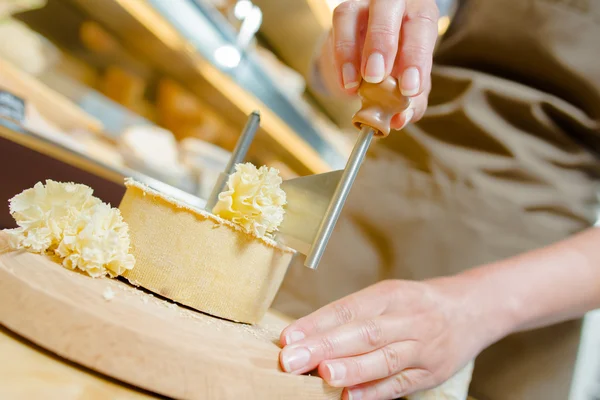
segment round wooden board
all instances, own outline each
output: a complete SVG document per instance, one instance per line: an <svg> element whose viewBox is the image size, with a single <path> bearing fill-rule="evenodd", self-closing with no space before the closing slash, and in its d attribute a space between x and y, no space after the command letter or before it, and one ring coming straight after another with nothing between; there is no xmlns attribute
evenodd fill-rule
<svg viewBox="0 0 600 400"><path fill-rule="evenodd" d="M0 232L0 324L59 356L126 383L169 397L181 399L340 399L341 390L329 387L320 377L291 375L281 371L278 361L279 348L277 344L279 333L286 323L282 318L270 312L261 323L254 326L244 325L218 319L181 307L153 296L114 279L95 279L67 270L47 257L31 253L9 251L4 233Z"/></svg>

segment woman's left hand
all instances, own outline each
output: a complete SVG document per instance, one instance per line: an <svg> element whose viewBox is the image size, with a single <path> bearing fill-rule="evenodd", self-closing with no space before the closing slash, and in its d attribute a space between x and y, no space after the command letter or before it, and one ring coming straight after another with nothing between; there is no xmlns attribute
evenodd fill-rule
<svg viewBox="0 0 600 400"><path fill-rule="evenodd" d="M485 324L491 320L483 315L484 311L479 301L474 301L457 277L420 282L394 280L381 282L326 306L288 326L281 334L281 342L284 347L280 355L280 362L285 371L296 374L302 374L318 368L319 375L332 386L348 388L344 392L344 399L394 399L437 386L450 378L493 341L498 330Z"/></svg>

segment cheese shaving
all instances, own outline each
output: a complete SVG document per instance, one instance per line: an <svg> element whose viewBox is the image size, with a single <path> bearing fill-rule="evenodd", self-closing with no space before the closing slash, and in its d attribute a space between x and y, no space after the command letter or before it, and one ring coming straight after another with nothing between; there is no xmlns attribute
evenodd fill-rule
<svg viewBox="0 0 600 400"><path fill-rule="evenodd" d="M286 194L281 188L282 180L277 169L264 166L258 168L249 162L242 164L237 164L235 172L229 176L226 189L220 193L218 202L213 209L214 214L231 221L242 227L247 231L259 237L271 234L276 231L282 222L285 212L284 207L286 203Z"/></svg>
<svg viewBox="0 0 600 400"><path fill-rule="evenodd" d="M135 263L134 255L129 254L130 242L127 224L123 221L119 209L112 208L93 195L93 190L86 185L70 183L64 183L47 180L45 185L40 182L12 198L10 202L10 212L19 228L6 230L11 248L25 250L36 253L57 256L62 260L62 264L65 268L82 271L93 277L108 276L115 277L132 268Z"/></svg>

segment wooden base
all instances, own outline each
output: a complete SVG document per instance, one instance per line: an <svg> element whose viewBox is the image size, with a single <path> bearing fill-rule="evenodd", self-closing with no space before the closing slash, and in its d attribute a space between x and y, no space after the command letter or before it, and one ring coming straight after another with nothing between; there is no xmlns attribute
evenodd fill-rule
<svg viewBox="0 0 600 400"><path fill-rule="evenodd" d="M320 377L291 375L281 371L278 362L278 335L287 323L274 313L268 313L264 320L255 326L244 325L213 318L173 304L136 289L120 281L108 279L94 279L66 269L46 257L24 252L7 251L6 236L0 233L0 324L38 345L64 358L121 381L166 396L183 399L333 399L339 398L341 390L329 387Z"/></svg>

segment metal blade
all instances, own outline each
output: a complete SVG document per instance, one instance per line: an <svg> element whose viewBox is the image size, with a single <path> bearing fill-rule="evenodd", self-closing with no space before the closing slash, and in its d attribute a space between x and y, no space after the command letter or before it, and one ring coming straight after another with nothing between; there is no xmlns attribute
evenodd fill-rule
<svg viewBox="0 0 600 400"><path fill-rule="evenodd" d="M225 169L219 176L206 203L205 208L206 211L211 212L217 203L219 194L222 192L228 180L230 175L234 172L236 164L243 162L245 158L249 148L260 125L260 113L257 111L253 111L250 115L243 131L239 138L235 148Z"/></svg>
<svg viewBox="0 0 600 400"><path fill-rule="evenodd" d="M286 214L279 230L278 239L299 252L306 255L305 266L316 269L324 252L354 181L374 135L374 129L364 125L351 154L344 170L294 179L282 182L282 189L286 191L287 201Z"/></svg>
<svg viewBox="0 0 600 400"><path fill-rule="evenodd" d="M284 220L279 228L278 237L289 246L306 255L308 254L317 234L319 227L328 208L331 200L344 171L339 170L330 172L287 180L282 183L281 187L286 193L287 202Z"/></svg>
<svg viewBox="0 0 600 400"><path fill-rule="evenodd" d="M375 134L375 130L369 126L363 125L357 140L348 160L339 182L334 192L329 205L322 220L310 250L306 258L304 265L313 270L317 268L324 253L328 242L343 208L362 163L366 155L371 142Z"/></svg>

